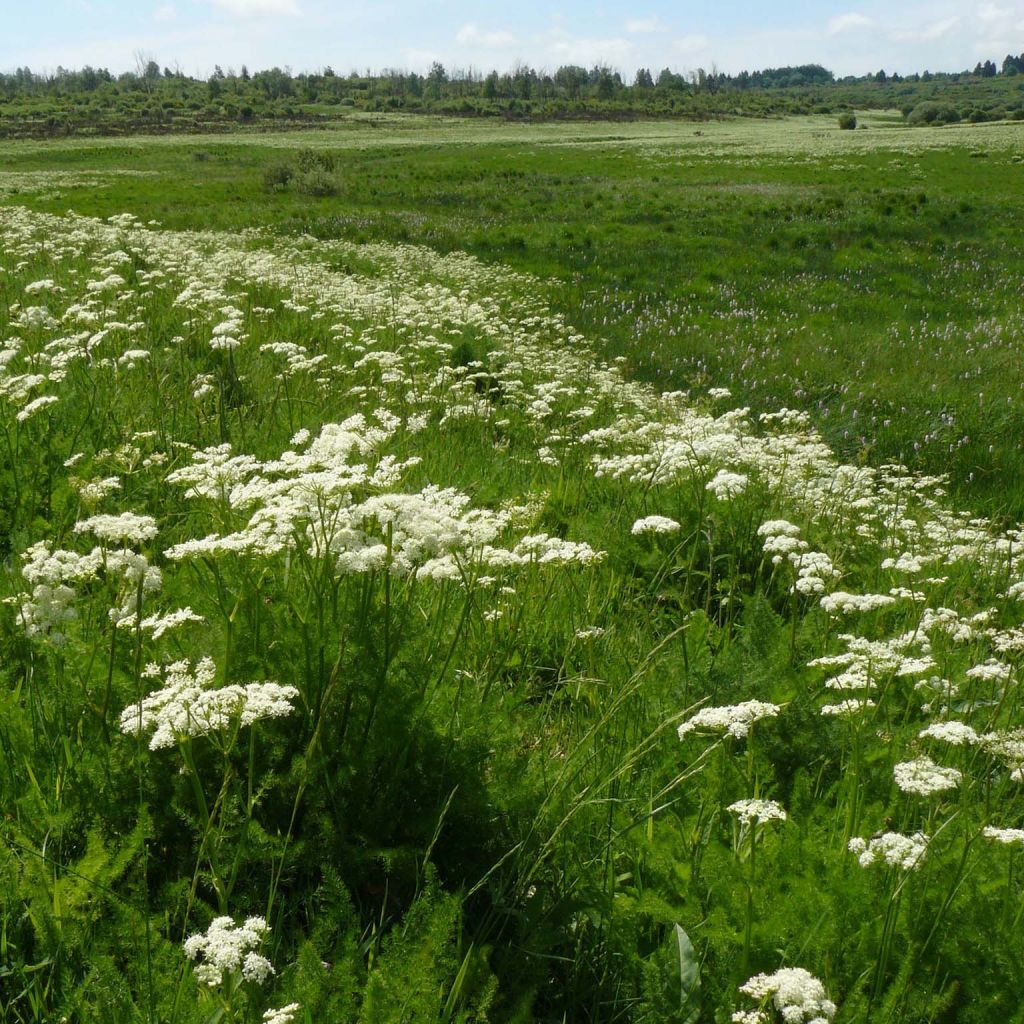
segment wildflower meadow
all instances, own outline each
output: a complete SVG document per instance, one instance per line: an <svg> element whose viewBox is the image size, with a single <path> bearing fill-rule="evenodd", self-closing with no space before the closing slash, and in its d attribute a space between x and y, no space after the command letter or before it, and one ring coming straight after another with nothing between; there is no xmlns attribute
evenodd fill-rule
<svg viewBox="0 0 1024 1024"><path fill-rule="evenodd" d="M885 459L836 453L810 407L750 408L718 380L674 389L641 380L551 301L542 279L506 263L421 244L350 240L254 227L185 231L129 211L93 217L23 201L14 189L0 206L0 807L0 1018L6 1021L288 1024L415 1022L988 1022L1022 1020L1024 528L966 505L943 477Z"/></svg>

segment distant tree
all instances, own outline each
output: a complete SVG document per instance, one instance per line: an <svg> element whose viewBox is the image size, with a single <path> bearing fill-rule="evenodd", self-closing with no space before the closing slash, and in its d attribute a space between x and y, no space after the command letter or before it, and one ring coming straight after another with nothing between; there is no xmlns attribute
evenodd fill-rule
<svg viewBox="0 0 1024 1024"><path fill-rule="evenodd" d="M658 89L667 90L682 91L687 88L687 83L683 76L675 73L666 67L659 74L656 85Z"/></svg>
<svg viewBox="0 0 1024 1024"><path fill-rule="evenodd" d="M886 83L888 79L885 71L882 69L877 72L874 76L873 80L877 83L882 84Z"/></svg>
<svg viewBox="0 0 1024 1024"><path fill-rule="evenodd" d="M611 99L615 92L615 80L608 68L602 68L598 76L596 84L596 95L599 100L607 100Z"/></svg>
<svg viewBox="0 0 1024 1024"><path fill-rule="evenodd" d="M588 73L583 67L572 65L560 66L555 73L554 80L556 86L563 90L569 98L574 100L578 98L583 87L588 81Z"/></svg>
<svg viewBox="0 0 1024 1024"><path fill-rule="evenodd" d="M430 98L435 100L440 99L444 85L448 80L448 75L444 65L437 61L434 61L426 78L427 86L427 93Z"/></svg>
<svg viewBox="0 0 1024 1024"><path fill-rule="evenodd" d="M654 81L649 69L645 68L639 68L636 72L633 84L634 88L645 89L652 89L654 86Z"/></svg>

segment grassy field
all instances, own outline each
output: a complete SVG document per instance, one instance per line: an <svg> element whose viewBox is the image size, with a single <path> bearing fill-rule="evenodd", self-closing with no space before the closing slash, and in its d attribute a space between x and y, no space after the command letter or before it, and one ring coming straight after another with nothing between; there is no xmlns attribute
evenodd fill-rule
<svg viewBox="0 0 1024 1024"><path fill-rule="evenodd" d="M884 117L842 134L826 121L706 125L491 126L388 120L305 135L7 144L0 148L0 804L0 1019L16 1022L664 1022L970 1024L1020 1020L1024 738L1021 684L1024 533L1004 520L1020 512L1020 125L903 131Z"/></svg>
<svg viewBox="0 0 1024 1024"><path fill-rule="evenodd" d="M334 131L7 145L0 149L0 190L38 209L105 216L126 210L173 229L262 227L326 239L397 241L463 252L540 275L545 299L611 356L625 355L632 373L665 389L723 385L758 412L784 405L807 410L843 456L876 464L895 459L928 472L949 472L965 502L1013 519L1024 513L1021 383L1017 378L1024 269L1024 125L1012 124L900 130L898 114L861 116L865 131L841 132L832 118L693 124L663 123L516 126L400 117L354 118ZM333 196L303 196L293 185L267 192L264 171L291 163L304 148L337 155ZM50 174L52 188L24 185L20 173Z"/></svg>

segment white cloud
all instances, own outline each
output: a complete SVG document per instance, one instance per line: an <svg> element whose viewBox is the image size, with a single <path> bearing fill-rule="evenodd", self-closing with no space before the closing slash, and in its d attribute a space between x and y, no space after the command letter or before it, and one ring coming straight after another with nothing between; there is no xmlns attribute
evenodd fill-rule
<svg viewBox="0 0 1024 1024"><path fill-rule="evenodd" d="M476 24L468 23L456 33L456 40L461 44L471 46L478 46L488 48L500 48L513 44L517 38L510 32L504 30L492 31L481 30Z"/></svg>
<svg viewBox="0 0 1024 1024"><path fill-rule="evenodd" d="M445 63L443 55L435 51L415 48L409 48L404 51L405 66L415 70L425 71L435 62Z"/></svg>
<svg viewBox="0 0 1024 1024"><path fill-rule="evenodd" d="M682 54L695 54L705 50L709 47L710 43L708 37L702 34L691 34L675 39L672 44L674 50Z"/></svg>
<svg viewBox="0 0 1024 1024"><path fill-rule="evenodd" d="M152 16L154 21L166 23L176 20L177 14L177 9L171 4L166 4L154 10Z"/></svg>
<svg viewBox="0 0 1024 1024"><path fill-rule="evenodd" d="M631 41L618 37L604 39L574 38L559 30L555 39L549 43L547 50L552 59L559 64L572 63L586 66L606 63L615 66L632 63L633 55L633 47Z"/></svg>
<svg viewBox="0 0 1024 1024"><path fill-rule="evenodd" d="M296 0L211 0L213 5L235 15L242 17L265 15L298 15L299 11Z"/></svg>
<svg viewBox="0 0 1024 1024"><path fill-rule="evenodd" d="M657 18L653 17L639 18L628 19L625 24L625 32L632 34L646 34L653 33L659 30L660 24Z"/></svg>
<svg viewBox="0 0 1024 1024"><path fill-rule="evenodd" d="M1014 15L1014 11L1010 8L1003 8L999 7L993 3L982 3L978 9L978 16L981 21L987 23L1003 20Z"/></svg>
<svg viewBox="0 0 1024 1024"><path fill-rule="evenodd" d="M961 20L960 16L952 16L932 24L921 33L920 38L929 41L936 40L946 35L954 29L960 24Z"/></svg>
<svg viewBox="0 0 1024 1024"><path fill-rule="evenodd" d="M826 29L829 35L836 35L855 30L869 27L874 24L872 19L857 12L850 12L831 18Z"/></svg>

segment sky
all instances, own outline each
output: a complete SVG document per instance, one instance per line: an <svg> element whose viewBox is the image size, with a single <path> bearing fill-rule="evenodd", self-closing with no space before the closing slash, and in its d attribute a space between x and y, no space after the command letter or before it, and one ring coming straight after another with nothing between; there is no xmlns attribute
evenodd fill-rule
<svg viewBox="0 0 1024 1024"><path fill-rule="evenodd" d="M607 64L630 78L638 67L686 72L700 67L726 72L818 62L841 76L874 72L957 71L1024 51L1024 0L721 0L712 4L683 0L528 0L482 3L465 0L34 0L1 0L0 72L26 65L38 73L90 64L117 72L135 69L139 58L204 78L218 65L225 69L282 67L297 72L332 67L337 74L389 68L425 72L435 60L449 69L507 70L521 63L549 72L564 64Z"/></svg>

